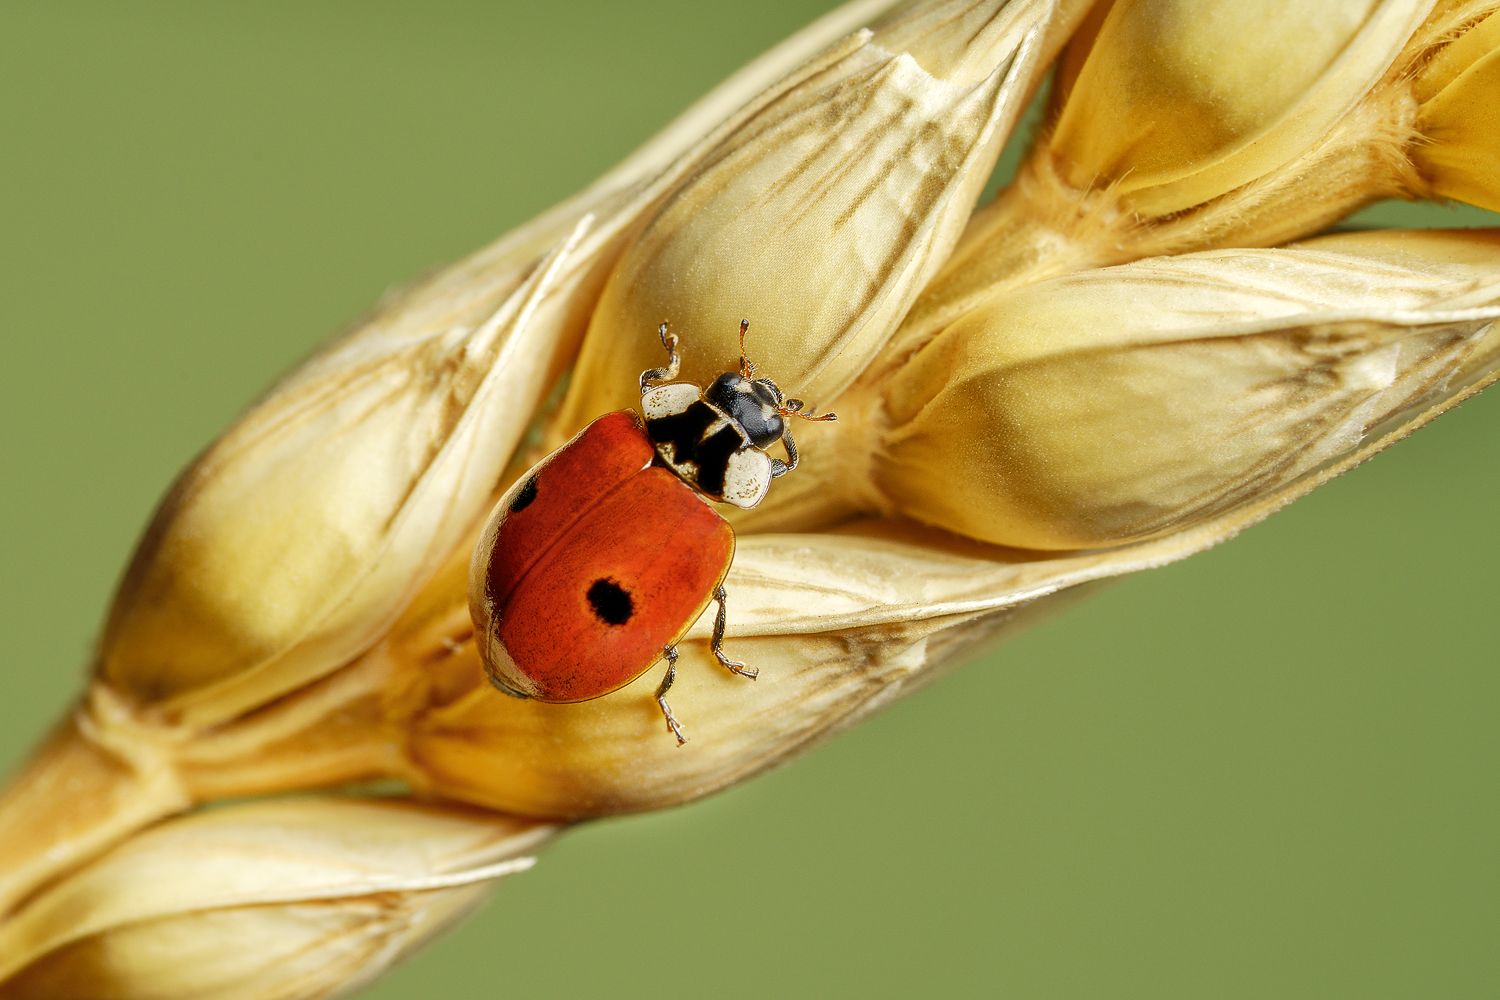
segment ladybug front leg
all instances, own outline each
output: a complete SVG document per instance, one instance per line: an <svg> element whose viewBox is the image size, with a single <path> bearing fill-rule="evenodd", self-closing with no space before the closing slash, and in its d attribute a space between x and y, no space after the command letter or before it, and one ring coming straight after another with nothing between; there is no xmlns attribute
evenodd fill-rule
<svg viewBox="0 0 1500 1000"><path fill-rule="evenodd" d="M799 463L799 454L789 427L783 431L781 439L788 456L788 462L772 457L771 460L771 477L775 479L795 470Z"/></svg>
<svg viewBox="0 0 1500 1000"><path fill-rule="evenodd" d="M721 583L715 590L713 596L717 604L717 612L711 642L711 650L720 663L733 673L754 680L758 675L758 669L748 668L745 663L731 659L721 650L727 621L726 603L727 595L724 587Z"/></svg>
<svg viewBox="0 0 1500 1000"><path fill-rule="evenodd" d="M664 697L675 682L678 653L675 646L669 645L664 648L664 655L668 662L668 668L656 695L656 699L665 719L668 728L677 740L678 747L684 745L687 741L678 721Z"/></svg>
<svg viewBox="0 0 1500 1000"><path fill-rule="evenodd" d="M659 338L668 355L668 362L665 367L649 369L642 373L639 380L641 393L643 397L649 389L656 385L672 381L677 378L680 368L680 358L677 352L678 339L675 334L668 334L668 325L664 322L658 328Z"/></svg>

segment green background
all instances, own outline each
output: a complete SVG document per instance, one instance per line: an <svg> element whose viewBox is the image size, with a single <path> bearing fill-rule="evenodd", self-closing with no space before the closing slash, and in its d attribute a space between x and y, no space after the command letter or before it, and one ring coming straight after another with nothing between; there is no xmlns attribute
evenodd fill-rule
<svg viewBox="0 0 1500 1000"><path fill-rule="evenodd" d="M369 990L368 997L998 995L1028 998L1491 997L1500 978L1496 704L1493 511L1500 482L1500 395L1491 393L1218 550L1107 589L791 765L691 808L586 827L554 846L532 873L510 880L483 913ZM6 4L0 19L0 416L5 432L0 768L15 763L76 692L114 579L158 495L176 471L273 378L395 284L479 245L584 185L726 73L827 7L826 3L672 3ZM1394 205L1365 214L1368 224L1481 225L1491 217L1471 210Z"/></svg>

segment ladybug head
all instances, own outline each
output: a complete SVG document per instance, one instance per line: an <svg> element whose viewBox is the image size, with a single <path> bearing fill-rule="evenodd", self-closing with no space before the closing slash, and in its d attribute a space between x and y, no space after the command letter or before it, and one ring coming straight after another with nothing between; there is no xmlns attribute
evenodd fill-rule
<svg viewBox="0 0 1500 1000"><path fill-rule="evenodd" d="M736 422L755 446L765 448L781 439L785 430L785 422L781 412L784 399L779 389L768 379L749 379L736 372L726 372L715 379L704 393L706 399Z"/></svg>
<svg viewBox="0 0 1500 1000"><path fill-rule="evenodd" d="M833 413L817 414L803 411L805 405L800 399L788 399L770 378L754 378L756 368L745 353L744 343L749 321L742 320L740 326L741 363L738 372L727 372L717 377L704 393L705 398L737 423L756 447L765 448L783 438L786 432L785 417L796 416L819 421L837 419Z"/></svg>

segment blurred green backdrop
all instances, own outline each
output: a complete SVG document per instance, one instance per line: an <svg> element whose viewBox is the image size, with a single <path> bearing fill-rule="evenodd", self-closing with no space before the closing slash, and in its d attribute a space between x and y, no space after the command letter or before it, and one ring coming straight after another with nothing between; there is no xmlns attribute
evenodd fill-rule
<svg viewBox="0 0 1500 1000"><path fill-rule="evenodd" d="M788 767L689 809L589 826L567 837L474 919L367 992L368 997L997 995L1030 998L1491 997L1500 978L1500 859L1496 856L1500 629L1488 570L1500 473L1500 393L1490 393L1225 547L1107 589ZM176 470L270 381L392 286L475 247L582 186L737 65L831 5L823 1L592 3L8 4L0 14L0 313L5 531L0 767L12 766L76 692L111 586L154 502ZM1401 205L1366 212L1363 224L1474 225L1492 221L1476 210Z"/></svg>

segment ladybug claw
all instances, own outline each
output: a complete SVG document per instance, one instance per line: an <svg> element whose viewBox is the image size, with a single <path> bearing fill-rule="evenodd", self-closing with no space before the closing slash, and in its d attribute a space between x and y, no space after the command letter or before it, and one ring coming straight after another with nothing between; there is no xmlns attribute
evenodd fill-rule
<svg viewBox="0 0 1500 1000"><path fill-rule="evenodd" d="M758 676L758 668L749 668L744 662L729 659L720 649L716 648L712 651L720 663L731 672L754 681Z"/></svg>
<svg viewBox="0 0 1500 1000"><path fill-rule="evenodd" d="M664 698L658 697L658 701L663 713L667 729L674 737L678 746L683 746L688 740L681 727Z"/></svg>
<svg viewBox="0 0 1500 1000"><path fill-rule="evenodd" d="M748 668L744 662L730 659L721 649L727 621L727 594L721 583L714 589L713 598L718 605L710 646L711 650L721 665L734 674L753 680L758 677L758 668Z"/></svg>

